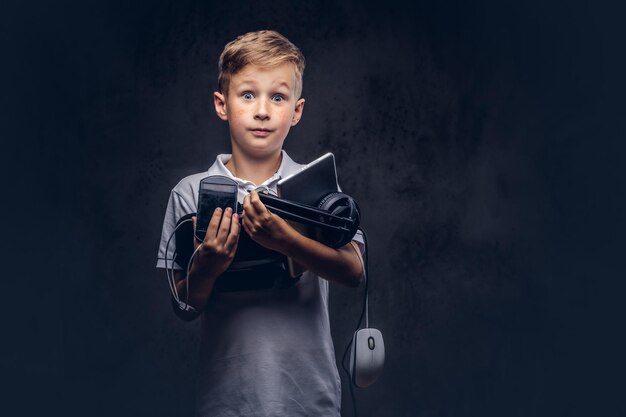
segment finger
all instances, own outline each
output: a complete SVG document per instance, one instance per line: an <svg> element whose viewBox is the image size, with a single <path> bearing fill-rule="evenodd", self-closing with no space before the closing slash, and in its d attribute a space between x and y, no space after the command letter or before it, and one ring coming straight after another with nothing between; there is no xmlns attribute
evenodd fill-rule
<svg viewBox="0 0 626 417"><path fill-rule="evenodd" d="M250 216L245 215L242 219L242 225L245 232L250 236L252 236L251 225L251 221L249 217Z"/></svg>
<svg viewBox="0 0 626 417"><path fill-rule="evenodd" d="M272 218L272 214L269 210L260 199L259 195L256 191L252 191L250 199L251 205L255 210L256 219L254 219L256 226L263 228L267 226L271 222Z"/></svg>
<svg viewBox="0 0 626 417"><path fill-rule="evenodd" d="M222 209L218 207L214 211L208 226L206 235L204 241L208 243L213 239L214 239L217 234L218 229L220 222L222 214Z"/></svg>
<svg viewBox="0 0 626 417"><path fill-rule="evenodd" d="M231 223L230 230L225 246L226 250L230 253L232 251L236 250L239 238L240 232L241 227L239 221L239 216L235 213L232 217Z"/></svg>
<svg viewBox="0 0 626 417"><path fill-rule="evenodd" d="M248 213L244 209L242 212L241 220L241 224L244 229L245 229L247 225L250 220Z"/></svg>
<svg viewBox="0 0 626 417"><path fill-rule="evenodd" d="M251 204L254 208L257 214L261 215L265 215L268 211L266 207L261 200L257 192L253 190L250 194L250 202Z"/></svg>
<svg viewBox="0 0 626 417"><path fill-rule="evenodd" d="M225 243L228 236L231 225L232 213L232 208L229 207L224 210L224 214L221 221L217 234L217 238L219 242Z"/></svg>
<svg viewBox="0 0 626 417"><path fill-rule="evenodd" d="M248 218L252 218L256 217L256 211L254 207L251 202L251 194L249 194L244 198L244 202L243 207L245 213Z"/></svg>

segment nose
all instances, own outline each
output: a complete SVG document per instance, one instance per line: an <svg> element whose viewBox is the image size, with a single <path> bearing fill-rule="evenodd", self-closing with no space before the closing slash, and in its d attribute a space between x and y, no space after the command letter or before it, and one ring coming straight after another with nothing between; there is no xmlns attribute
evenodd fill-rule
<svg viewBox="0 0 626 417"><path fill-rule="evenodd" d="M263 100L259 100L257 106L255 110L255 114L254 118L257 120L266 120L270 118L267 103Z"/></svg>

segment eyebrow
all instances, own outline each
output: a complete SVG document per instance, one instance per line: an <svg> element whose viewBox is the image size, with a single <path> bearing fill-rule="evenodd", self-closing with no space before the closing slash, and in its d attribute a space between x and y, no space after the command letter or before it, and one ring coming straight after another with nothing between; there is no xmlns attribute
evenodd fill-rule
<svg viewBox="0 0 626 417"><path fill-rule="evenodd" d="M284 86L288 88L290 88L289 84L287 82L283 81L281 82L280 82L278 86L280 86L278 87Z"/></svg>
<svg viewBox="0 0 626 417"><path fill-rule="evenodd" d="M255 85L256 83L256 81L251 79L245 79L240 81L240 86L243 86L247 84ZM284 81L282 81L278 84L278 88L279 87L285 86L288 90L290 87L288 83Z"/></svg>

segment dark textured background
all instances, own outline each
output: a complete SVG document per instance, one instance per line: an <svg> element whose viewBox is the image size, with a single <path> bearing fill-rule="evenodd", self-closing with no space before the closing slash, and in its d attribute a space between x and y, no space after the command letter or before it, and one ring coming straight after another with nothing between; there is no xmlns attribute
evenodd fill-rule
<svg viewBox="0 0 626 417"><path fill-rule="evenodd" d="M3 415L140 416L191 416L198 335L198 325L181 323L171 313L166 277L153 268L168 192L181 177L207 168L217 153L228 152L227 126L213 114L211 94L216 84L216 61L224 44L243 32L264 28L279 30L302 49L308 61L304 79L305 112L302 122L290 134L284 146L296 161L307 162L329 150L336 154L341 186L360 202L371 244L371 324L384 332L387 349L386 372L372 388L357 391L360 416L623 416L623 325L624 191L624 58L622 9L594 2L415 2L411 7L399 2L194 2L2 2L0 13L3 203L5 271L1 372L7 378ZM337 355L341 355L358 316L362 292L332 286L331 316ZM344 416L352 415L344 382Z"/></svg>

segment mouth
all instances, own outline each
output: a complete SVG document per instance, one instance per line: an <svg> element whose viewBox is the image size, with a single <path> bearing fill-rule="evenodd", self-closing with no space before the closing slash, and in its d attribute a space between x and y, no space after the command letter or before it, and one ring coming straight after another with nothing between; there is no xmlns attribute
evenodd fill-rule
<svg viewBox="0 0 626 417"><path fill-rule="evenodd" d="M264 128L258 128L254 129L250 129L253 135L261 137L268 136L272 131L272 130Z"/></svg>

